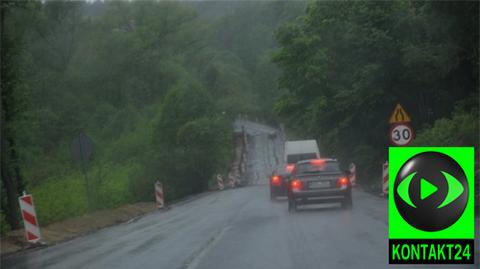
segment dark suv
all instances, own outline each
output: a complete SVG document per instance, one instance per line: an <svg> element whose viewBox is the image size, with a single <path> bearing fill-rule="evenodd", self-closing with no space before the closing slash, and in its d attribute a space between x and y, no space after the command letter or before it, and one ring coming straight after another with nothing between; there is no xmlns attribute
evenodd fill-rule
<svg viewBox="0 0 480 269"><path fill-rule="evenodd" d="M313 159L298 162L292 172L288 188L288 205L289 211L295 211L298 205L324 203L340 202L343 208L352 208L351 184L348 178L340 169L337 160L333 159Z"/></svg>

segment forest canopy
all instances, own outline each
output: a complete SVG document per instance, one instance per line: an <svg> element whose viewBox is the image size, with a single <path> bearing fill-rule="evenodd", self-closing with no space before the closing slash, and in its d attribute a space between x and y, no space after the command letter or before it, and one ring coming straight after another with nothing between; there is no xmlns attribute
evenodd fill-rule
<svg viewBox="0 0 480 269"><path fill-rule="evenodd" d="M275 46L274 29L284 22L301 14L304 4L299 2L252 2L243 4L223 2L206 2L102 1L87 2L47 1L2 2L2 123L2 182L2 227L7 227L3 221L7 220L10 226L18 227L17 195L26 190L34 195L40 221L43 225L92 210L115 207L123 204L153 199L152 185L157 180L164 181L167 201L205 190L214 173L226 173L232 156L232 120L239 114L274 119L273 106L278 69L270 60L271 51ZM71 155L70 144L80 134L87 134L94 143L94 154L86 170L91 191L86 189L85 176Z"/></svg>
<svg viewBox="0 0 480 269"><path fill-rule="evenodd" d="M401 103L413 119L411 123L417 134L415 145L460 146L479 146L478 75L479 46L478 39L478 2L358 1L313 2L308 5L304 16L279 28L276 33L279 46L273 59L281 69L279 84L282 94L275 105L275 110L299 136L317 138L326 155L337 157L346 163L353 162L357 164L360 182L378 184L381 173L381 165L387 158L387 150L390 143L388 134L389 126L388 119L396 104Z"/></svg>
<svg viewBox="0 0 480 269"><path fill-rule="evenodd" d="M232 122L239 114L261 119L273 125L284 123L290 139L318 139L323 156L339 158L344 165L355 162L360 184L379 182L381 163L386 160L388 145L388 117L397 103L401 103L410 115L417 134L414 145L479 146L478 33L478 2L358 1L324 1L314 2L286 1L184 1L180 2L162 1L2 1L1 5L2 103L1 133L1 204L0 225L3 231L19 227L18 196L24 189L34 195L40 221L43 225L90 211L153 199L152 186L157 179L164 182L167 201L206 190L215 173L226 173L233 155ZM70 153L70 143L82 133L93 140L94 152L84 174Z"/></svg>

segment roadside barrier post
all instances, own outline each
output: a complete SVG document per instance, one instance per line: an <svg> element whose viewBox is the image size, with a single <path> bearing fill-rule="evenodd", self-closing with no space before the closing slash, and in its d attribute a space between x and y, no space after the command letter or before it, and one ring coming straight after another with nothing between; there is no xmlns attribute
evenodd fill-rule
<svg viewBox="0 0 480 269"><path fill-rule="evenodd" d="M384 195L388 195L389 189L388 184L389 186L388 179L388 161L386 161L383 165L382 182L382 194Z"/></svg>
<svg viewBox="0 0 480 269"><path fill-rule="evenodd" d="M217 180L217 185L219 190L223 190L224 189L223 178L218 174L216 178Z"/></svg>
<svg viewBox="0 0 480 269"><path fill-rule="evenodd" d="M354 163L351 163L349 166L350 176L349 174L351 185L354 186L356 185L356 167Z"/></svg>
<svg viewBox="0 0 480 269"><path fill-rule="evenodd" d="M19 197L19 203L21 211L22 218L24 223L26 240L31 243L37 243L41 238L40 230L38 220L37 218L33 201L33 196L24 192L22 196Z"/></svg>
<svg viewBox="0 0 480 269"><path fill-rule="evenodd" d="M233 173L229 173L228 178L228 183L230 188L234 188L235 186L235 181L236 181L233 175L231 174Z"/></svg>
<svg viewBox="0 0 480 269"><path fill-rule="evenodd" d="M155 190L156 204L157 209L160 209L164 207L164 199L163 186L161 182L157 181L154 185Z"/></svg>

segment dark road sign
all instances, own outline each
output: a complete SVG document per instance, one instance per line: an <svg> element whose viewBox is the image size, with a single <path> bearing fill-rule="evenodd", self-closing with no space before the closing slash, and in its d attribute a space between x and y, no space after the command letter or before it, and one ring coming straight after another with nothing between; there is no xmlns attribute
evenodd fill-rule
<svg viewBox="0 0 480 269"><path fill-rule="evenodd" d="M72 141L71 145L71 149L72 155L74 159L75 160L80 163L85 163L90 160L93 154L93 144L91 140L87 135L83 134L81 134Z"/></svg>

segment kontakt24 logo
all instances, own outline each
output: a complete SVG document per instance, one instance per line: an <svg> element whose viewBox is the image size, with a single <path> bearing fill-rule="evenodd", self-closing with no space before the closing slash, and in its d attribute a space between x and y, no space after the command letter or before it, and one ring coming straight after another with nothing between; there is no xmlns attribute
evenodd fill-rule
<svg viewBox="0 0 480 269"><path fill-rule="evenodd" d="M389 264L474 264L474 148L472 147L390 147L389 152L389 187L391 191L389 195Z"/></svg>

